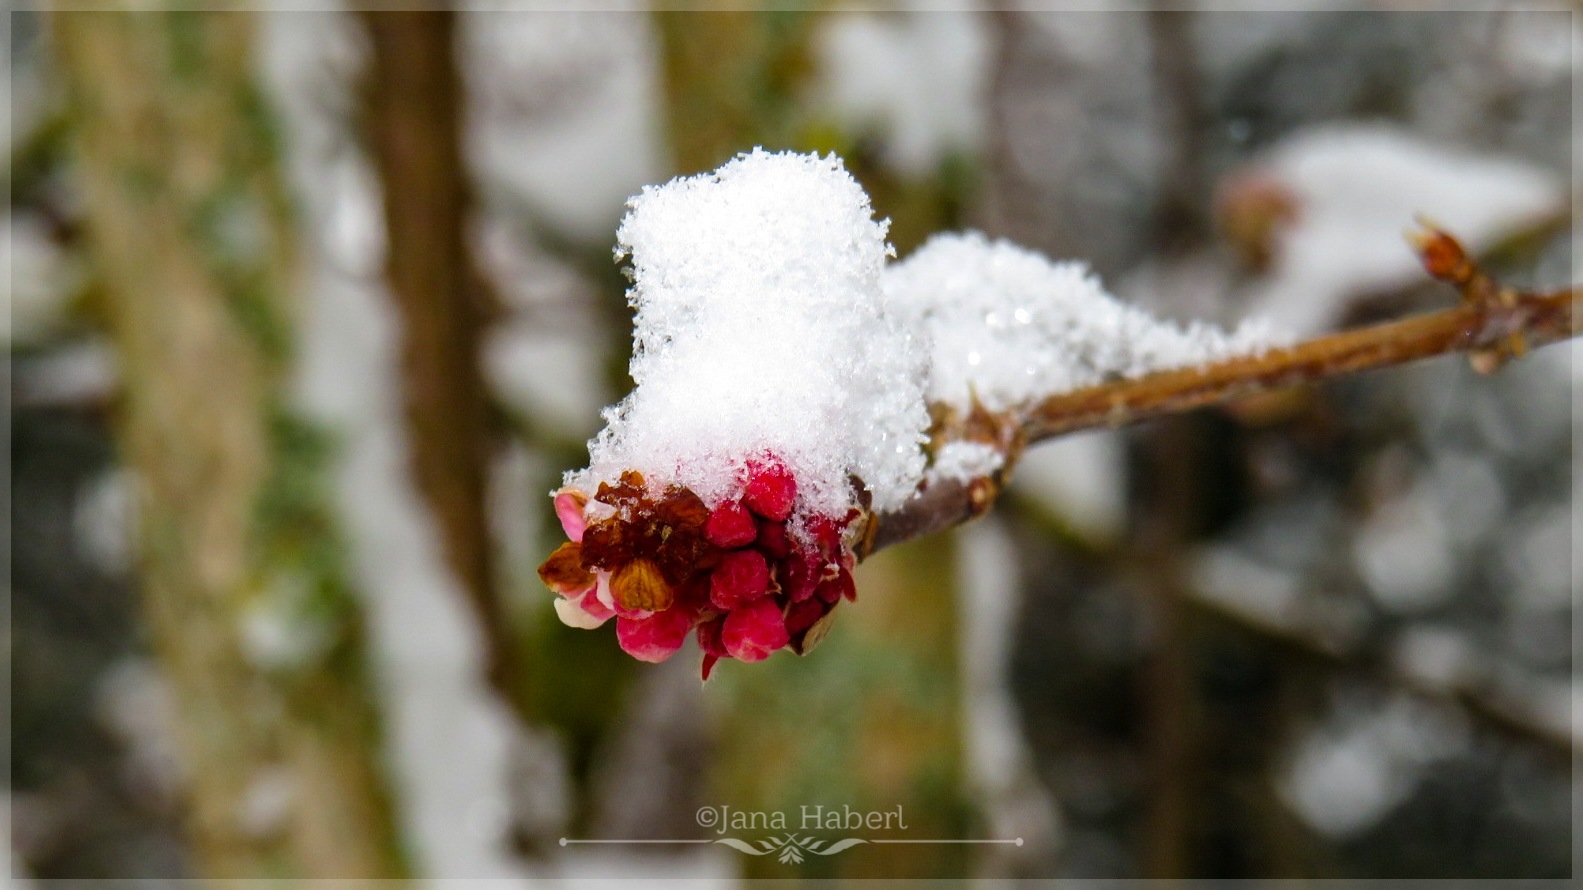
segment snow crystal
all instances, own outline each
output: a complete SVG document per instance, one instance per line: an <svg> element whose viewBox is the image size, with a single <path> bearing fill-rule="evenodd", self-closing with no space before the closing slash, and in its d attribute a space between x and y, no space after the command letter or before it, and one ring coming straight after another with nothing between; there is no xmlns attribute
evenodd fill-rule
<svg viewBox="0 0 1583 890"><path fill-rule="evenodd" d="M984 443L965 441L957 442L947 442L935 454L929 471L932 478L966 481L987 476L999 469L1005 462L1005 456L995 447Z"/></svg>
<svg viewBox="0 0 1583 890"><path fill-rule="evenodd" d="M799 516L841 516L852 504L849 473L864 480L879 511L897 507L913 493L924 467L921 445L928 420L922 395L922 351L888 310L878 281L890 248L885 242L886 222L874 221L867 196L835 156L772 154L756 149L713 172L643 189L618 230L619 256L630 254L634 283L627 296L636 309L635 353L629 371L638 386L622 403L604 412L608 427L590 443L591 467L568 475L566 483L589 492L629 468L643 473L651 485L682 484L712 507L736 493L737 479L747 461L772 457L784 463L798 481Z"/></svg>
<svg viewBox="0 0 1583 890"><path fill-rule="evenodd" d="M1197 321L1185 327L1154 317L1107 294L1083 262L1058 263L1003 240L992 242L979 232L937 235L912 255L886 271L882 284L892 307L909 321L920 340L932 344L927 389L929 399L966 407L975 395L989 410L1001 410L1030 399L1154 371L1189 366L1266 348L1276 341L1263 325L1247 322L1232 333Z"/></svg>

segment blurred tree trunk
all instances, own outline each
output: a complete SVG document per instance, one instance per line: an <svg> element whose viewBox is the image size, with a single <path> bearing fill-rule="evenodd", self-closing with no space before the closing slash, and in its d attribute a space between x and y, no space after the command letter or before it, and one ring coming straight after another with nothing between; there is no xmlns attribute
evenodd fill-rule
<svg viewBox="0 0 1583 890"><path fill-rule="evenodd" d="M465 90L455 61L456 12L437 10L365 11L361 17L371 48L365 109L369 148L381 180L387 241L384 271L402 328L402 386L414 478L435 519L447 561L470 600L483 632L488 676L493 686L520 710L527 695L514 637L497 592L487 502L491 433L490 399L480 364L481 343L488 313L487 292L470 252L466 233L472 197L461 146Z"/></svg>
<svg viewBox="0 0 1583 890"><path fill-rule="evenodd" d="M105 284L103 315L116 347L123 387L119 421L123 458L137 476L143 595L154 648L174 693L190 803L188 820L199 869L215 877L399 876L406 871L381 762L381 730L365 664L361 610L345 578L322 471L328 443L287 406L286 389L294 333L292 228L279 172L273 124L252 76L253 19L247 14L61 12L51 20L73 116L74 136L93 259Z"/></svg>
<svg viewBox="0 0 1583 890"><path fill-rule="evenodd" d="M816 15L791 9L770 11L744 8L708 11L655 11L654 17L661 40L666 133L677 171L686 174L714 169L738 153L760 145L771 151L790 147L803 121L798 106L802 86L812 72L809 41Z"/></svg>

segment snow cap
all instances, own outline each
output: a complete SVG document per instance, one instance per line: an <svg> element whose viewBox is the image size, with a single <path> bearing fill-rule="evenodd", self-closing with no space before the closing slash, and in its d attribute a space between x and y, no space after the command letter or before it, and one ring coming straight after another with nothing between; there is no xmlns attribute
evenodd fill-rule
<svg viewBox="0 0 1583 890"><path fill-rule="evenodd" d="M757 148L710 172L647 188L632 200L618 232L618 257L631 256L633 283L627 295L636 311L632 375L637 389L604 414L608 426L590 443L591 467L567 475L567 484L591 493L629 468L641 472L652 486L679 484L692 490L711 508L738 494L748 461L778 460L797 480L799 519L842 516L856 503L848 475L858 476L870 490L876 510L894 509L912 495L924 468L922 445L928 422L922 391L924 352L887 306L879 279L891 249L884 239L889 221L874 221L869 199L835 155L769 153Z"/></svg>

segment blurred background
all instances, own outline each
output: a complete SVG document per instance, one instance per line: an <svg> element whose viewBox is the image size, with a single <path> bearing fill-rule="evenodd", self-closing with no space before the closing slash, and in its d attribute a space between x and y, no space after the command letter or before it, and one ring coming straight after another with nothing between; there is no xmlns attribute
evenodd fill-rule
<svg viewBox="0 0 1583 890"><path fill-rule="evenodd" d="M625 199L646 184L707 169L752 146L840 152L905 255L934 230L971 227L1093 266L1116 293L1168 316L1228 322L1259 313L1300 337L1445 305L1452 291L1426 283L1399 234L1422 211L1455 233L1515 285L1572 283L1572 92L1582 31L1571 12L1383 0L1334 10L1215 13L961 8L906 2L706 12L560 11L474 4L453 12L9 12L6 251L11 511L9 870L14 879L233 876L688 877L725 886L745 877L1561 877L1572 873L1578 690L1572 653L1578 535L1572 347L1554 346L1487 378L1450 358L1037 447L992 515L955 533L886 551L859 570L860 597L813 656L723 665L703 688L693 647L660 667L634 663L602 632L561 627L533 570L560 538L546 497L628 385L629 317L611 247ZM568 845L561 838L713 840L700 807L798 814L803 806L904 811L908 827L873 837L1024 839L1013 845L867 845L791 863L713 845Z"/></svg>

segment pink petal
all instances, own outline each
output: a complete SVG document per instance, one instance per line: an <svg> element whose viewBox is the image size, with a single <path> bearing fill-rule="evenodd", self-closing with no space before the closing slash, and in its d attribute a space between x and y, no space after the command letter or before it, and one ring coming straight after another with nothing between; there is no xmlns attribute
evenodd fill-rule
<svg viewBox="0 0 1583 890"><path fill-rule="evenodd" d="M579 494L569 490L564 490L554 496L554 508L565 533L571 541L581 543L586 527L586 521L583 511L583 504L578 501Z"/></svg>
<svg viewBox="0 0 1583 890"><path fill-rule="evenodd" d="M608 571L595 571L596 585L595 591L598 601L608 609L615 609L613 595L610 588L612 573Z"/></svg>
<svg viewBox="0 0 1583 890"><path fill-rule="evenodd" d="M617 617L617 639L621 648L636 659L653 663L663 662L681 648L690 628L690 619L679 610L672 609L656 613L647 618Z"/></svg>
<svg viewBox="0 0 1583 890"><path fill-rule="evenodd" d="M739 501L728 501L723 503L712 512L705 526L704 533L707 540L723 548L735 548L744 546L753 542L757 534L757 526L752 514Z"/></svg>
<svg viewBox="0 0 1583 890"><path fill-rule="evenodd" d="M731 656L745 662L761 661L790 641L784 618L772 598L764 597L730 613L726 619L722 635L723 644Z"/></svg>
<svg viewBox="0 0 1583 890"><path fill-rule="evenodd" d="M592 629L600 626L611 616L607 614L601 617L586 610L580 601L557 597L554 601L554 607L559 619L568 626L581 629Z"/></svg>
<svg viewBox="0 0 1583 890"><path fill-rule="evenodd" d="M597 619L602 623L615 615L614 611L599 600L596 588L588 591L577 601L580 608L585 612Z"/></svg>
<svg viewBox="0 0 1583 890"><path fill-rule="evenodd" d="M768 566L763 555L753 549L728 552L711 574L710 601L720 609L729 611L763 596L769 590L770 578Z"/></svg>

